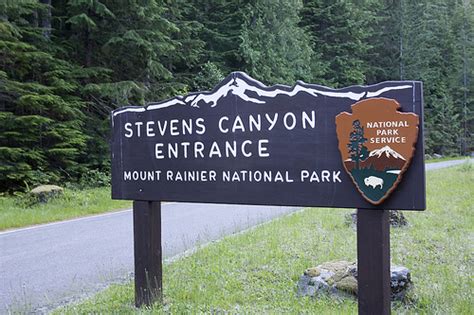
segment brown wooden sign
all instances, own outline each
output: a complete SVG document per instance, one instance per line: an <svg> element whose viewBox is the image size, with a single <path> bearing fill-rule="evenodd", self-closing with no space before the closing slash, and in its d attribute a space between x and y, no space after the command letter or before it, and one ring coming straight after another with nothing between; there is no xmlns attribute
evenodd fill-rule
<svg viewBox="0 0 474 315"><path fill-rule="evenodd" d="M268 87L240 71L231 74L211 91L193 93L150 104L145 107L131 106L115 110L112 114L112 198L134 200L135 302L137 306L149 305L162 297L161 201L213 202L220 203L315 206L337 208L343 207L358 208L357 233L359 277L358 286L359 314L390 314L390 257L388 209L425 210L425 180L423 151L423 102L421 82L410 81L386 82L369 86L355 86L338 89L298 82L293 86L276 85Z"/></svg>
<svg viewBox="0 0 474 315"><path fill-rule="evenodd" d="M415 145L417 141L419 118L416 114L399 112L400 105L396 100L383 98L373 98L358 102L351 106L352 113L343 112L336 117L337 133L340 151L344 167L359 191L366 200L375 205L382 203L394 190L400 182L404 173L408 168L415 152Z"/></svg>
<svg viewBox="0 0 474 315"><path fill-rule="evenodd" d="M364 208L376 208L382 201L385 209L425 210L422 114L422 87L420 82L407 81L385 82L370 86L355 86L338 89L298 82L293 86L267 86L243 73L237 72L229 75L211 91L193 93L140 107L128 107L115 110L112 114L112 192L115 199L158 201L208 202L219 203ZM362 132L359 140L349 140L350 134Z"/></svg>

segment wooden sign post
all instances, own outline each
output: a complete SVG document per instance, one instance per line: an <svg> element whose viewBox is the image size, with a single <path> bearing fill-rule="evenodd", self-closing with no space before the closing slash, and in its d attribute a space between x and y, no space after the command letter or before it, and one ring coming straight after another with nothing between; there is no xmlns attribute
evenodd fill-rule
<svg viewBox="0 0 474 315"><path fill-rule="evenodd" d="M357 209L357 250L358 272L358 306L359 314L375 314L386 315L390 314L390 298L391 294L390 285L390 235L389 214L389 210L379 210Z"/></svg>
<svg viewBox="0 0 474 315"><path fill-rule="evenodd" d="M161 206L160 202L148 201L133 201L133 208L134 244L135 272L135 304L138 308L143 305L150 305L157 301L162 302L162 252L161 229Z"/></svg>
<svg viewBox="0 0 474 315"><path fill-rule="evenodd" d="M390 313L389 233L387 213L388 209L405 210L425 210L425 179L424 168L422 83L413 81L385 82L370 86L358 86L336 89L300 82L293 86L276 85L268 87L241 72L234 72L209 92L193 93L140 107L126 107L112 111L112 198L134 200L135 271L136 305L139 306L162 300L161 201L196 202L341 208L358 208L359 312L364 313Z"/></svg>

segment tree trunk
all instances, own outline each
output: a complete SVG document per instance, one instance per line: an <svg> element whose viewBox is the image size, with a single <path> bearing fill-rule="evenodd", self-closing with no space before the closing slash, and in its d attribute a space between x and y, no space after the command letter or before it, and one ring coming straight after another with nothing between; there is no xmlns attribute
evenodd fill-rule
<svg viewBox="0 0 474 315"><path fill-rule="evenodd" d="M87 28L85 31L84 37L85 43L84 41L85 47L85 63L86 67L90 67L92 63L92 50L91 33L88 27ZM88 16L92 16L92 13L90 9L88 9L87 14Z"/></svg>
<svg viewBox="0 0 474 315"><path fill-rule="evenodd" d="M8 20L8 15L3 10L1 11L0 12L0 21L2 21L7 22Z"/></svg>
<svg viewBox="0 0 474 315"><path fill-rule="evenodd" d="M403 4L403 0L401 0L400 3L400 30L399 37L400 35L399 42L399 74L400 80L404 80L404 66L403 61L404 63L403 56L403 50L404 48L403 43L404 25L403 20L404 14L403 9L404 11Z"/></svg>
<svg viewBox="0 0 474 315"><path fill-rule="evenodd" d="M463 106L462 115L463 133L461 147L461 154L464 155L467 153L467 144L466 142L469 135L467 125L467 94L468 88L467 83L468 83L467 79L468 67L468 57L466 52L467 40L467 34L466 30L467 26L466 8L466 4L463 4L463 20L462 33L463 65Z"/></svg>
<svg viewBox="0 0 474 315"><path fill-rule="evenodd" d="M85 56L85 63L86 67L90 67L92 62L92 47L90 38L90 34L89 30L86 30L85 33L85 47L86 51Z"/></svg>
<svg viewBox="0 0 474 315"><path fill-rule="evenodd" d="M40 0L40 3L44 4L44 10L41 15L41 25L43 36L49 39L51 34L51 16L52 18L51 9L51 0Z"/></svg>
<svg viewBox="0 0 474 315"><path fill-rule="evenodd" d="M32 18L31 23L30 23L33 28L37 28L38 26L39 15L37 10L34 10L32 14Z"/></svg>

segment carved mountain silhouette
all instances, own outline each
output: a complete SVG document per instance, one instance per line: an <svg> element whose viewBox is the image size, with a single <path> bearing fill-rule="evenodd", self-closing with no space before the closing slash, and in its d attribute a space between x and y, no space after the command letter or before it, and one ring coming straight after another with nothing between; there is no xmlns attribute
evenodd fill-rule
<svg viewBox="0 0 474 315"><path fill-rule="evenodd" d="M400 154L388 146L385 146L379 149L371 151L368 158L360 163L359 167L362 169L367 169L371 168L378 171L393 170L401 170L406 162L405 158ZM350 160L344 161L346 168L350 171L355 167L355 163Z"/></svg>
<svg viewBox="0 0 474 315"><path fill-rule="evenodd" d="M312 84L308 84L298 80L293 86L279 85L268 86L242 72L234 72L229 75L211 91L195 92L182 96L178 96L164 101L148 103L146 107L136 106L123 107L112 112L114 117L123 113L130 112L142 112L161 109L172 106L183 105L197 108L216 107L220 100L231 96L249 102L257 104L264 104L271 99L281 96L285 96L292 97L299 93L305 93L315 97L327 96L331 97L346 98L357 101L365 97L373 97L381 95L391 90L395 90L412 88L411 85L406 84L395 86L381 87L377 84L369 87L374 90L368 92L352 91L352 90L360 87L350 87L339 90Z"/></svg>

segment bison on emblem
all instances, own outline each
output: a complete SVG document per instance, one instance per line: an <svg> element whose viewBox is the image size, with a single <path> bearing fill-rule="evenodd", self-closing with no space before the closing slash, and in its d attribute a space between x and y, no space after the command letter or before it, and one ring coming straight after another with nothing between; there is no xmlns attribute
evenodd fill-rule
<svg viewBox="0 0 474 315"><path fill-rule="evenodd" d="M380 189L383 189L383 183L384 183L383 179L375 176L370 176L366 178L365 177L364 182L366 186L370 186L374 189L378 186L380 186Z"/></svg>

